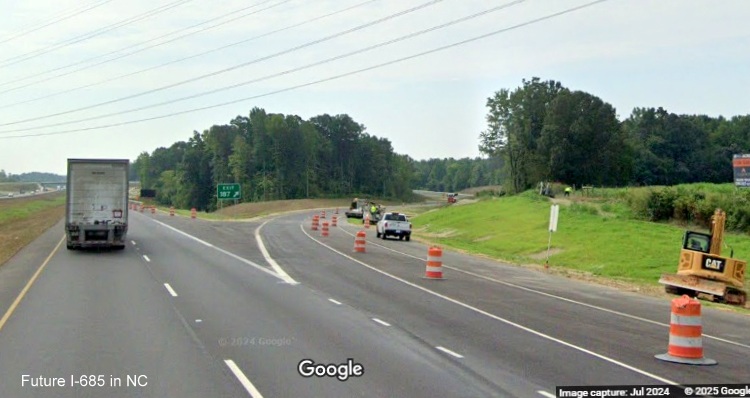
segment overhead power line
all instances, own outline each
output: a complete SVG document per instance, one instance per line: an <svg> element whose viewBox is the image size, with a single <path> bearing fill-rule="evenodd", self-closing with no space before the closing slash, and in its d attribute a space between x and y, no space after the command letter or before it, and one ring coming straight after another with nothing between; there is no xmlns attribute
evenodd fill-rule
<svg viewBox="0 0 750 398"><path fill-rule="evenodd" d="M60 74L1 91L0 94L3 94L69 75L98 66L133 55L152 48L176 41L195 34L200 33L261 12L289 2L294 0L284 0L268 7L248 13L239 15L229 20L178 36L169 40L129 52L110 59ZM245 7L206 21L139 43L117 50L60 67L51 69L21 78L1 83L0 87L28 80L32 78L86 63L136 47L185 31L235 14L239 12L271 2L273 0L266 0L248 7Z"/></svg>
<svg viewBox="0 0 750 398"><path fill-rule="evenodd" d="M127 25L140 21L190 2L194 0L179 0L157 8L111 25L55 44L36 50L0 61L0 68L5 68L54 51L95 37Z"/></svg>
<svg viewBox="0 0 750 398"><path fill-rule="evenodd" d="M18 32L0 38L0 44L8 42L18 38L40 30L44 28L82 14L86 12L99 7L114 0L96 0L89 4L77 7L70 11L62 11L58 14L68 14L62 16L47 23L43 22L41 26L34 27L34 25L22 29Z"/></svg>
<svg viewBox="0 0 750 398"><path fill-rule="evenodd" d="M29 103L36 102L40 100L46 99L88 88L102 84L111 82L157 69L170 65L199 57L213 53L242 44L301 26L329 17L349 11L379 0L367 0L349 7L307 20L262 34L258 35L216 48L206 51L164 63L137 71L120 75L115 77L104 79L93 83L54 93L15 103L0 106L0 109L3 109Z"/></svg>
<svg viewBox="0 0 750 398"><path fill-rule="evenodd" d="M322 38L263 57L239 64L234 66L198 76L185 80L135 94L87 106L42 116L5 123L0 123L0 126L8 126L33 121L37 121L41 120L91 109L139 97L158 92L225 73L231 71L296 51L340 37L393 19L425 8L444 1L445 0L431 0L427 2L400 12L383 17L365 24L360 25Z"/></svg>
<svg viewBox="0 0 750 398"><path fill-rule="evenodd" d="M463 45L534 24L606 2L607 0L597 0L579 6L570 8L508 27L425 51L408 56L395 59L363 68L321 79L276 90L253 96L241 98L212 105L185 110L152 117L107 124L103 125L50 132L0 137L0 139L6 139L58 135L97 130L157 120L205 110L212 109L278 94L314 85L335 80L406 61Z"/></svg>
<svg viewBox="0 0 750 398"><path fill-rule="evenodd" d="M175 99L115 112L82 119L19 129L0 131L0 134L6 133L38 130L46 128L62 126L127 114L200 97L224 91L286 75L332 62L396 43L464 22L504 9L523 3L526 0L517 0L482 11L435 26L405 35L386 41L350 52L301 66L247 81Z"/></svg>

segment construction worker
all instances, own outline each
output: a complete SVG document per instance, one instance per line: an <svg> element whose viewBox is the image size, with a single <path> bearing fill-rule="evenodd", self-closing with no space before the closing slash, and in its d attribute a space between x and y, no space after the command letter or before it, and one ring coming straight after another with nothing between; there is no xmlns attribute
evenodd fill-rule
<svg viewBox="0 0 750 398"><path fill-rule="evenodd" d="M564 195L565 197L569 197L572 190L573 189L569 186L565 188Z"/></svg>
<svg viewBox="0 0 750 398"><path fill-rule="evenodd" d="M377 213L377 206L373 203L372 202L370 211L373 215Z"/></svg>

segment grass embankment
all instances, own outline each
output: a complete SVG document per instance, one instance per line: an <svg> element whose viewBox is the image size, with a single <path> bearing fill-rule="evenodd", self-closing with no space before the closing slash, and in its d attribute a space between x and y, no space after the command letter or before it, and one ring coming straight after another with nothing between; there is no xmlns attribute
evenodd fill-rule
<svg viewBox="0 0 750 398"><path fill-rule="evenodd" d="M59 221L64 215L65 193L61 192L35 196L0 200L0 264L3 264L21 249Z"/></svg>
<svg viewBox="0 0 750 398"><path fill-rule="evenodd" d="M610 278L642 285L656 287L661 273L675 273L685 226L637 220L630 207L622 201L611 199L574 198L553 200L528 192L521 195L489 199L463 206L452 206L436 211L427 212L413 219L416 238L438 244L519 264L544 264L547 252L550 206L553 201L560 203L558 230L552 235L552 249L550 253L550 268L569 270L587 276ZM737 258L750 260L750 240L746 235L726 233L725 242L734 249ZM730 251L726 248L722 255L728 256ZM704 230L693 226L692 230Z"/></svg>

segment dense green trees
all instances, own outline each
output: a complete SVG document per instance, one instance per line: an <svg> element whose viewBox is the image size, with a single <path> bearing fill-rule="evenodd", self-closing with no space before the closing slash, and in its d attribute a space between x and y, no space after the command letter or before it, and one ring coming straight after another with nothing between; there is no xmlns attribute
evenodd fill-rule
<svg viewBox="0 0 750 398"><path fill-rule="evenodd" d="M558 181L568 184L610 186L637 185L670 185L693 182L730 182L732 177L731 161L732 154L750 151L750 115L729 119L690 115L677 115L660 108L636 108L626 120L619 122L614 108L594 95L565 88L558 82L532 78L514 90L502 89L487 100L488 113L487 117L488 129L480 134L480 150L488 156L506 161L505 186L509 191L518 192L531 188L541 181Z"/></svg>
<svg viewBox="0 0 750 398"><path fill-rule="evenodd" d="M488 158L438 159L415 161L408 156L395 153L389 140L369 135L363 126L347 115L321 115L305 120L295 115L272 114L256 107L246 116L238 116L225 125L214 125L202 133L194 132L190 140L141 154L132 164L130 177L137 177L144 188L156 188L159 202L211 210L217 207L216 184L233 182L242 184L244 201L251 201L349 195L366 195L407 199L416 188L441 191L458 191L471 187L502 184L507 192L518 192L531 188L541 181L557 181L578 186L671 185L694 182L731 182L731 154L750 152L750 115L730 118L672 114L662 108L635 108L625 121L619 121L614 107L592 94L568 89L558 82L532 78L513 90L503 88L487 100L487 130L481 133L479 149Z"/></svg>
<svg viewBox="0 0 750 398"><path fill-rule="evenodd" d="M221 183L241 183L244 201L252 201L360 194L405 198L410 197L415 162L407 156L395 154L390 141L367 134L364 127L347 115L320 115L306 121L298 116L267 113L264 109L254 108L247 117L239 116L226 125L215 125L201 133L195 132L187 142L178 142L167 148L157 148L151 154L144 152L133 163L132 170L138 177L143 187L157 189L157 201L178 206L212 210L216 208L216 184Z"/></svg>
<svg viewBox="0 0 750 398"><path fill-rule="evenodd" d="M453 159L455 158L441 159L436 158L415 162L415 174L412 180L412 188L448 192L456 192L471 187L490 185L500 185L503 181L502 158L497 157L492 159L472 158Z"/></svg>

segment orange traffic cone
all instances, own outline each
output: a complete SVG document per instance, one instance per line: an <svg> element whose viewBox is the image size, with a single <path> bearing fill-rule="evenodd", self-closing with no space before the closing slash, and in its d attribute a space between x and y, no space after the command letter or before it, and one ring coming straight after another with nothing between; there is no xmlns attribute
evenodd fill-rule
<svg viewBox="0 0 750 398"><path fill-rule="evenodd" d="M365 249L366 235L365 231L361 230L357 232L355 239L354 251L357 252L361 253L365 253L366 251Z"/></svg>
<svg viewBox="0 0 750 398"><path fill-rule="evenodd" d="M673 299L671 306L671 316L668 349L668 353L656 355L656 358L665 361L685 364L700 365L716 365L717 361L710 359L704 358L703 354L702 341L701 302L684 294L682 297Z"/></svg>
<svg viewBox="0 0 750 398"><path fill-rule="evenodd" d="M442 268L442 249L438 247L434 246L428 249L428 259L426 263L426 269L425 278L430 279L443 279Z"/></svg>

